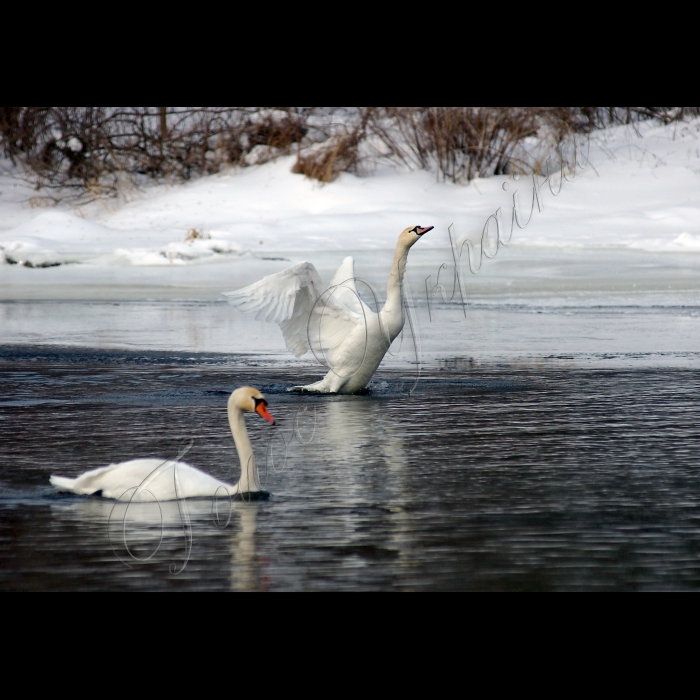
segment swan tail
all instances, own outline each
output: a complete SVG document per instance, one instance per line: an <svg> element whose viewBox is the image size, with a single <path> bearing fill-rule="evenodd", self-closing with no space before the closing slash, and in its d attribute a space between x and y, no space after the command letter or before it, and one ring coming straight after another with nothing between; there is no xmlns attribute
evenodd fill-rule
<svg viewBox="0 0 700 700"><path fill-rule="evenodd" d="M67 492L71 492L76 493L75 485L76 479L51 475L50 478L50 482L58 491Z"/></svg>

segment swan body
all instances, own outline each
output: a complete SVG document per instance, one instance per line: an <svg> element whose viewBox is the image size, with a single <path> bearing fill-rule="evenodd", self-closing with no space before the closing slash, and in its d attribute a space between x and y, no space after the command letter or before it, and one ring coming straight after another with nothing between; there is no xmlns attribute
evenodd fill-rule
<svg viewBox="0 0 700 700"><path fill-rule="evenodd" d="M223 293L227 300L241 311L255 313L257 319L277 323L282 330L287 348L298 357L310 350L329 370L323 379L313 384L290 388L290 390L348 394L357 393L366 387L394 339L400 334L405 322L403 303L402 285L409 249L433 227L414 226L406 229L399 236L387 285L387 298L383 308L377 314L362 301L356 289L353 257L346 257L328 286L324 285L314 266L308 262L302 262L237 291Z"/></svg>
<svg viewBox="0 0 700 700"><path fill-rule="evenodd" d="M185 498L215 497L262 493L257 467L244 422L244 412L256 412L274 425L274 420L267 410L267 402L261 392L251 387L242 387L232 393L228 402L228 417L241 465L241 477L236 484L228 484L183 461L166 460L154 458L136 459L91 470L75 478L52 475L49 482L60 491L83 495L96 495L117 500L150 501L164 501Z"/></svg>
<svg viewBox="0 0 700 700"><path fill-rule="evenodd" d="M50 479L51 484L60 491L83 495L100 495L104 498L128 500L134 495L137 501L159 501L211 496L231 494L236 493L236 487L221 481L182 461L148 458L136 459L91 470L74 479L52 475Z"/></svg>

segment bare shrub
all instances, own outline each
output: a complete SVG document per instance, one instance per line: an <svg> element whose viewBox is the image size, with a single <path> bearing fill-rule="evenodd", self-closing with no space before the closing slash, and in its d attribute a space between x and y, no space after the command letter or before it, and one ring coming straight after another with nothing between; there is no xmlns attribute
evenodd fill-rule
<svg viewBox="0 0 700 700"><path fill-rule="evenodd" d="M591 114L591 128L602 128L613 125L622 124L632 124L636 122L651 119L657 120L667 124L677 121L682 121L700 116L700 107L598 107L596 108L578 108Z"/></svg>
<svg viewBox="0 0 700 700"><path fill-rule="evenodd" d="M226 165L250 166L296 152L294 172L328 183L345 171L364 175L379 163L436 171L439 179L461 182L515 170L536 171L570 134L584 134L616 124L634 124L647 119L668 123L700 116L699 107L346 107L324 108L292 107L257 108L251 107L1 107L0 112L0 149L14 162L23 164L38 188L43 187L42 204L58 200L71 190L79 197L111 196L144 178L167 180L180 179L217 172Z"/></svg>
<svg viewBox="0 0 700 700"><path fill-rule="evenodd" d="M321 182L329 182L335 179L343 171L350 171L357 162L357 141L350 136L341 136L333 139L329 142L324 143L322 147L307 152L303 155L299 155L292 169L294 173L301 174Z"/></svg>
<svg viewBox="0 0 700 700"><path fill-rule="evenodd" d="M35 179L37 187L61 189L71 188L95 196L115 193L121 176L188 179L192 176L216 172L226 164L246 166L245 156L257 148L257 163L290 152L292 145L303 138L306 132L302 108L181 108L151 107L117 108L31 107L0 107L0 135L3 152L15 162L22 162Z"/></svg>
<svg viewBox="0 0 700 700"><path fill-rule="evenodd" d="M521 172L540 172L549 157L556 156L557 149L573 134L588 134L595 130L617 124L633 124L650 118L666 123L700 116L700 108L580 107L403 107L373 109L366 133L378 139L384 149L375 147L373 157L390 162L400 163L410 168L434 169L440 179L463 183L474 178L508 173L513 170Z"/></svg>
<svg viewBox="0 0 700 700"><path fill-rule="evenodd" d="M373 108L364 108L351 115L332 126L331 115L327 115L326 132L326 139L320 143L311 145L303 152L299 151L296 162L292 171L323 182L329 182L337 178L340 173L344 171L357 173L361 158L359 150L360 145L366 137L367 124L373 113Z"/></svg>
<svg viewBox="0 0 700 700"><path fill-rule="evenodd" d="M436 170L439 178L456 182L465 182L477 177L504 174L512 170L527 171L536 168L530 153L524 145L529 138L547 142L547 149L555 147L570 133L585 130L588 120L573 108L514 107L510 108L480 107L432 107L428 108L387 108L376 114L369 127L386 147L389 160L399 161L408 166Z"/></svg>

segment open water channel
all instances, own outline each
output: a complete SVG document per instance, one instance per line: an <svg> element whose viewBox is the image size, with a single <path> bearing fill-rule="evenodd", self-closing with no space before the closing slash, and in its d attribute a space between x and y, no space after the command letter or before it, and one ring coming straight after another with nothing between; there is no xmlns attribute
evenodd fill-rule
<svg viewBox="0 0 700 700"><path fill-rule="evenodd" d="M0 590L688 590L700 588L700 313L698 264L694 257L654 259L647 255L562 252L533 271L534 252L516 252L471 297L466 320L460 306L432 297L430 307L415 291L435 266L413 267L419 362L409 333L378 372L367 395L346 397L289 394L286 387L319 379L324 370L286 352L278 329L238 313L207 292L185 293L184 286L137 291L134 286L71 289L63 283L50 294L16 282L20 275L52 271L10 271L0 304ZM175 458L192 442L184 460L228 482L238 479L239 465L225 416L228 393L246 383L263 390L278 424L273 427L252 415L246 419L270 500L248 502L199 500L143 505L130 511L107 499L59 494L48 484L51 473L73 476L92 468L137 457ZM381 281L367 258L370 282ZM218 279L210 287L230 288Z"/></svg>

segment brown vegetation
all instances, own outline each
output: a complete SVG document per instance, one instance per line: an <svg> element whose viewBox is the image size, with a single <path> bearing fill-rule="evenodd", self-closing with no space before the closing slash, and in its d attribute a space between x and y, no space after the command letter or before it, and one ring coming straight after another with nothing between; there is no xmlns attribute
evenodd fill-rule
<svg viewBox="0 0 700 700"><path fill-rule="evenodd" d="M0 144L6 156L25 165L39 186L114 193L121 175L188 179L193 176L216 172L225 164L241 165L246 157L255 150L257 163L289 152L293 144L301 140L305 134L303 110L294 108L177 108L155 107L128 108L0 107Z"/></svg>
<svg viewBox="0 0 700 700"><path fill-rule="evenodd" d="M535 139L552 151L571 133L585 133L614 124L634 124L650 118L665 123L700 116L700 107L524 107L260 108L224 107L174 108L166 107L100 108L82 107L4 107L0 109L0 148L11 160L22 164L37 186L93 196L115 194L123 178L183 179L215 172L228 165L249 166L294 153L297 157L292 171L328 183L345 171L363 174L380 162L435 170L439 178L457 182L518 170L537 169L538 165L526 145Z"/></svg>

